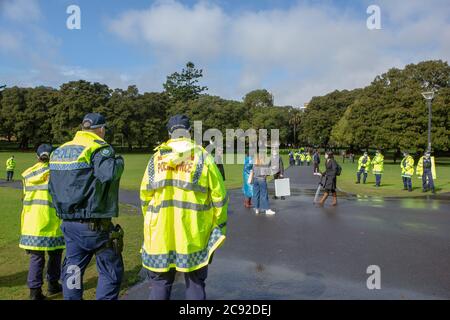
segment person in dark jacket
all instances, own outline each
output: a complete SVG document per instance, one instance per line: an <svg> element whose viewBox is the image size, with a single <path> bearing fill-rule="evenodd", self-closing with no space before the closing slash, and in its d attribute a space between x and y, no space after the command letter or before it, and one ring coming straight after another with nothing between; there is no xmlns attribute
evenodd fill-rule
<svg viewBox="0 0 450 320"><path fill-rule="evenodd" d="M319 171L320 158L320 154L318 150L315 150L313 156L313 171L314 173L318 173Z"/></svg>
<svg viewBox="0 0 450 320"><path fill-rule="evenodd" d="M331 193L333 197L332 206L336 206L337 204L336 184L337 170L338 165L334 158L333 152L328 152L324 155L326 160L325 165L326 171L321 174L325 177L325 182L323 183L323 187L325 192L322 198L319 203L320 206L323 206L330 193Z"/></svg>
<svg viewBox="0 0 450 320"><path fill-rule="evenodd" d="M124 269L121 252L123 241L123 230L117 225L112 225L112 218L118 216L118 195L120 179L124 168L123 158L115 155L114 149L104 140L106 123L104 117L97 113L90 113L85 116L82 123L82 130L77 132L73 140L62 145L51 154L49 166L50 170L49 189L57 214L63 221L61 227L66 244L66 253L62 270L63 297L67 300L81 300L83 295L83 278L84 272L93 256L96 256L97 268L99 275L96 293L97 300L112 300L118 297Z"/></svg>

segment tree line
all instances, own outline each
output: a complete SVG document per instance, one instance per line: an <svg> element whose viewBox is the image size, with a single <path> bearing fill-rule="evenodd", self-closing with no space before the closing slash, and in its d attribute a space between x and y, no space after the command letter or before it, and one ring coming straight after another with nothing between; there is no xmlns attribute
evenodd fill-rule
<svg viewBox="0 0 450 320"><path fill-rule="evenodd" d="M108 122L107 139L118 145L123 145L130 150L134 148L152 148L167 138L166 122L170 116L179 113L187 114L193 120L202 120L204 130L215 127L225 133L225 129L279 129L282 146L288 145L359 150L370 148L395 149L425 149L427 142L428 111L420 92L435 89L437 93L433 102L432 141L433 149L447 151L450 146L449 138L450 70L448 63L438 60L409 65L402 69L393 68L375 78L371 84L365 87L352 90L335 91L323 96L313 97L304 112L291 106L275 106L273 94L264 89L254 90L245 95L241 101L229 100L206 94L208 87L200 84L203 73L190 61L185 68L168 76L161 92L139 92L136 86L130 86L126 89L112 89L104 84L82 80L65 83L57 89L48 87L23 88L17 87L6 88L0 91L0 139L15 142L22 149L31 148L42 142L57 144L68 141L79 128L84 114L91 112L100 112L106 116Z"/></svg>

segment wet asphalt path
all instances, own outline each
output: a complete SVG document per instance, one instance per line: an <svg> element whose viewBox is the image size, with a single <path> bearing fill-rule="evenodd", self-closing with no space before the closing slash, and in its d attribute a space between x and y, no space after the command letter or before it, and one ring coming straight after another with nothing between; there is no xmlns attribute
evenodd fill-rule
<svg viewBox="0 0 450 320"><path fill-rule="evenodd" d="M250 210L243 208L241 190L231 190L227 239L223 247L218 250L210 267L207 283L207 294L209 299L450 299L450 201L445 198L390 199L361 197L340 194L338 207L317 208L312 203L318 180L308 167L294 167L287 170L287 174L290 178L293 195L285 200L271 200L271 206L277 212L275 216L256 215ZM381 270L381 290L369 290L366 286L367 275L366 270L369 265L378 265ZM144 281L129 290L122 299L145 299L148 295L148 283ZM120 201L139 206L138 192L121 190ZM172 299L184 299L184 285L182 277L178 277L172 293Z"/></svg>
<svg viewBox="0 0 450 320"><path fill-rule="evenodd" d="M334 208L327 205L323 208L315 207L312 203L318 180L308 167L294 167L287 170L287 174L290 178L293 195L285 200L271 200L271 205L277 213L273 216L256 215L250 210L243 208L241 190L230 190L228 233L224 246L218 250L210 267L207 283L208 299L450 299L450 204L449 200L417 199L374 199L341 194L338 207ZM368 265L378 265L381 270L381 290L367 290L366 281L369 276L366 272ZM123 299L146 299L149 285L146 281L129 290ZM175 299L184 299L184 285L182 277L178 277L171 297Z"/></svg>

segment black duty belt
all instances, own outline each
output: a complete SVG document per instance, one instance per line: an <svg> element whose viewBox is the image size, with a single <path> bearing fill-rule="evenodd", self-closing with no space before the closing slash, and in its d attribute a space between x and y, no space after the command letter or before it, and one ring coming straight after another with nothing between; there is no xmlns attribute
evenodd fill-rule
<svg viewBox="0 0 450 320"><path fill-rule="evenodd" d="M65 222L76 222L80 223L87 224L89 225L89 229L93 231L110 231L111 227L113 226L112 223L111 218L99 218L97 219L73 219L67 220L69 219L62 220Z"/></svg>

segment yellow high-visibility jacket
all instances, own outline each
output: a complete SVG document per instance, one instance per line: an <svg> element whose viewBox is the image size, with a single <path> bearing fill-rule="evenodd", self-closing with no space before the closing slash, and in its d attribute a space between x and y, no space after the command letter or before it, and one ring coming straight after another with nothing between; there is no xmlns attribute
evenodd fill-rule
<svg viewBox="0 0 450 320"><path fill-rule="evenodd" d="M23 208L21 216L21 234L19 247L24 249L33 250L42 250L47 251L64 248L65 246L64 238L60 228L61 220L57 217L55 209L53 206L51 196L48 190L49 170L48 163L39 162L22 173L24 197L23 202Z"/></svg>
<svg viewBox="0 0 450 320"><path fill-rule="evenodd" d="M306 161L306 155L303 153L301 153L300 156L300 161L302 161L302 162Z"/></svg>
<svg viewBox="0 0 450 320"><path fill-rule="evenodd" d="M15 169L16 163L14 159L14 158L10 157L12 158L8 158L6 162L6 171L13 171Z"/></svg>
<svg viewBox="0 0 450 320"><path fill-rule="evenodd" d="M372 170L373 174L382 174L384 169L384 156L381 154L377 154L379 155L375 155L371 162L372 166L373 166Z"/></svg>
<svg viewBox="0 0 450 320"><path fill-rule="evenodd" d="M423 163L424 157L422 156L419 160L416 169L416 175L420 178L422 178L423 172ZM435 164L435 158L433 157L431 157L431 170L433 179L435 179L437 178Z"/></svg>
<svg viewBox="0 0 450 320"><path fill-rule="evenodd" d="M361 168L364 168L364 172L367 173L369 172L371 163L371 160L369 156L365 157L364 158L364 155L360 157L358 161L358 170L356 171L360 171Z"/></svg>
<svg viewBox="0 0 450 320"><path fill-rule="evenodd" d="M306 160L307 162L311 162L312 160L312 158L310 154L308 154L310 153L306 154Z"/></svg>
<svg viewBox="0 0 450 320"><path fill-rule="evenodd" d="M405 157L402 160L400 165L402 170L402 177L411 178L414 173L414 159L412 158L413 157L409 155Z"/></svg>
<svg viewBox="0 0 450 320"><path fill-rule="evenodd" d="M226 233L228 199L222 176L213 159L202 147L185 138L170 140L156 148L155 153L150 159L141 184L140 195L144 217L144 243L141 251L143 267L156 272L164 272L174 268L179 271L188 272L199 269L207 265L213 252L224 242Z"/></svg>

